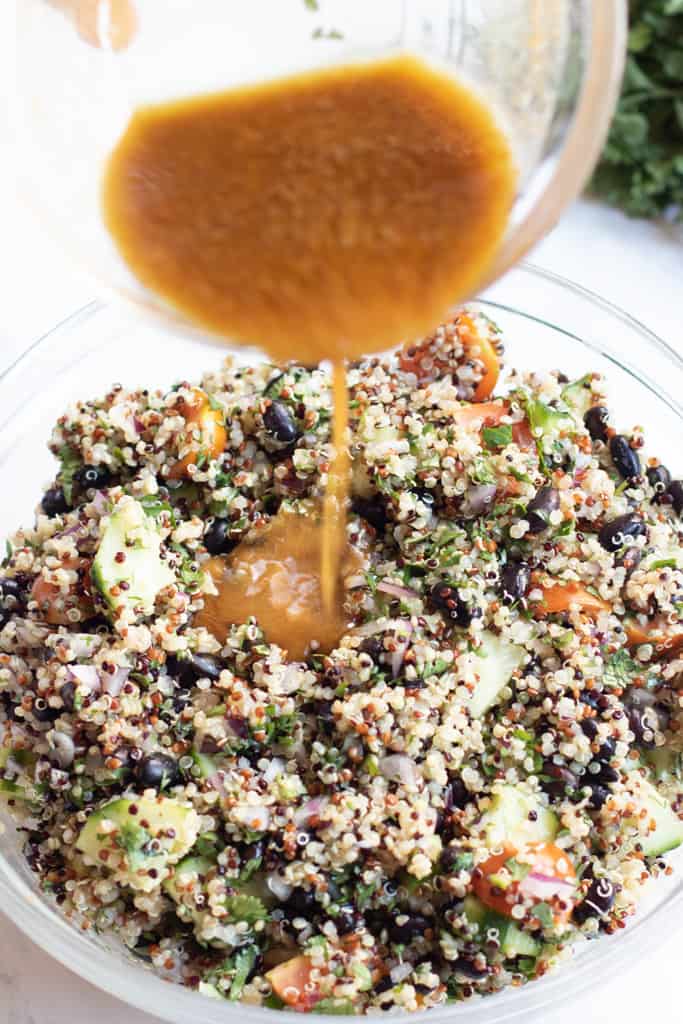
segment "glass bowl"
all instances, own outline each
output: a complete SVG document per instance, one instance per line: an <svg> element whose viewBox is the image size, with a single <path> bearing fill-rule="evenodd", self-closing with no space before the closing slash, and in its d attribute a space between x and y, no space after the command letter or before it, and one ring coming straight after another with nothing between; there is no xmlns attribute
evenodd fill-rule
<svg viewBox="0 0 683 1024"><path fill-rule="evenodd" d="M128 386L167 384L196 376L222 359L226 351L213 343L181 338L134 321L120 309L92 302L38 341L0 378L0 467L4 482L0 532L7 534L30 517L44 487L53 479L55 465L44 444L53 421L69 401L103 392L116 380ZM647 450L662 456L675 474L683 472L683 458L678 448L683 414L679 397L683 392L683 360L652 333L609 303L565 280L528 265L512 270L480 299L480 304L502 327L509 363L528 369L560 368L573 377L595 369L608 375L613 422L626 430L639 422L646 426ZM86 935L67 922L39 889L22 856L20 837L6 817L6 831L0 837L0 907L30 938L67 967L118 998L174 1024L224 1024L233 1021L273 1024L273 1011L215 1001L162 981L104 936ZM671 878L661 877L650 889L639 912L621 935L578 946L571 961L543 980L493 996L414 1015L415 1022L493 1024L555 1004L569 1005L575 994L619 972L623 974L646 953L651 957L658 940L672 933L683 920L683 882L675 871ZM293 1024L302 1017L278 1011ZM681 863L683 853L670 859Z"/></svg>
<svg viewBox="0 0 683 1024"><path fill-rule="evenodd" d="M222 89L318 67L410 52L467 81L492 108L510 143L519 172L519 189L507 233L487 279L495 280L546 233L582 188L600 152L619 91L626 39L626 0L399 0L198 0L22 0L17 5L18 36L16 130L20 191L47 231L110 292L133 303L139 313L161 319L167 328L191 329L181 316L142 287L123 263L101 221L100 187L105 161L124 130L132 111L141 104ZM116 16L124 21L123 35L109 29Z"/></svg>

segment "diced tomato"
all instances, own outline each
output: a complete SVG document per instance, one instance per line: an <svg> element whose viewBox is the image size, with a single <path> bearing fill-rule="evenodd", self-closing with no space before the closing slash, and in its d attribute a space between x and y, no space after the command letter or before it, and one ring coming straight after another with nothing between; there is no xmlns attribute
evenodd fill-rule
<svg viewBox="0 0 683 1024"><path fill-rule="evenodd" d="M312 965L308 957L304 955L299 955L276 966L266 974L274 993L290 1007L298 1011L305 1012L311 1010L321 998L321 993L315 984L311 981Z"/></svg>
<svg viewBox="0 0 683 1024"><path fill-rule="evenodd" d="M461 406L453 414L452 419L454 423L461 425L475 424L480 427L497 425L509 412L508 406L502 402L490 402L488 403L474 403Z"/></svg>
<svg viewBox="0 0 683 1024"><path fill-rule="evenodd" d="M610 612L610 604L590 592L578 583L572 582L556 582L543 585L534 579L533 584L541 589L543 593L542 601L533 606L535 613L538 617L570 610L572 605L578 605L587 616L596 616L602 612Z"/></svg>
<svg viewBox="0 0 683 1024"><path fill-rule="evenodd" d="M500 371L499 359L494 347L488 337L478 332L471 317L467 314L460 314L457 319L458 335L468 357L472 356L483 363L485 372L474 392L473 398L474 402L482 402L492 394L497 383Z"/></svg>
<svg viewBox="0 0 683 1024"><path fill-rule="evenodd" d="M520 448L525 450L535 447L535 440L532 434L528 421L524 419L517 422L512 425L512 434L514 443Z"/></svg>
<svg viewBox="0 0 683 1024"><path fill-rule="evenodd" d="M180 410L190 428L188 436L181 439L182 445L194 439L194 431L198 426L200 434L199 442L200 451L191 451L173 465L168 475L170 479L179 479L189 475L187 471L190 465L195 465L200 452L210 460L215 459L223 452L227 439L223 415L220 411L211 407L208 397L200 388L193 388L192 402L186 402Z"/></svg>
<svg viewBox="0 0 683 1024"><path fill-rule="evenodd" d="M498 380L500 369L499 359L494 347L487 335L478 330L471 316L465 313L459 313L455 319L447 324L447 329L454 330L467 358L472 358L482 363L484 367L484 375L475 388L473 398L474 402L483 402L492 394ZM440 349L440 344L433 335L418 343L408 343L399 354L399 366L404 372L413 373L419 381L435 380L454 370L457 365L455 357L450 354L447 347Z"/></svg>
<svg viewBox="0 0 683 1024"><path fill-rule="evenodd" d="M632 619L625 623L625 628L629 646L638 646L642 644L652 644L658 652L677 652L683 645L683 633L669 634L664 633L667 623L656 617L644 626Z"/></svg>
<svg viewBox="0 0 683 1024"><path fill-rule="evenodd" d="M514 918L512 908L523 902L533 906L533 902L543 902L551 906L555 920L559 923L568 920L575 901L576 874L573 866L566 853L553 843L541 843L527 846L521 851L510 845L506 845L501 852L494 853L478 867L474 874L473 883L474 893L485 906L504 916Z"/></svg>
<svg viewBox="0 0 683 1024"><path fill-rule="evenodd" d="M67 625L72 623L66 612L71 608L78 607L82 613L92 612L92 603L89 593L85 592L78 593L78 584L73 586L69 594L64 595L60 587L43 578L43 576L38 576L33 583L31 591L31 599L37 602L45 621L51 625ZM87 570L89 563L87 559L76 559L64 563L64 568Z"/></svg>

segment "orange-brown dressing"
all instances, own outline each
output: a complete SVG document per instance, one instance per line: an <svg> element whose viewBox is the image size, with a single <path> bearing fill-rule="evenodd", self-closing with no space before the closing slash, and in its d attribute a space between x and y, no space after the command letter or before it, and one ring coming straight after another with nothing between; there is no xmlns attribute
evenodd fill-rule
<svg viewBox="0 0 683 1024"><path fill-rule="evenodd" d="M262 85L143 108L136 113L108 162L103 191L105 221L125 261L144 284L198 323L230 340L256 343L277 360L295 359L309 366L328 358L334 362L334 458L329 470L323 529L317 517L303 525L282 514L257 546L240 546L228 561L212 559L209 567L220 594L208 600L197 621L222 637L230 624L255 614L270 641L279 643L298 659L314 642L324 651L334 646L346 625L341 608L340 567L347 556L345 522L348 483L347 420L343 361L417 336L438 323L449 306L477 286L488 269L505 230L517 180L509 148L490 111L467 88L413 58L403 56L372 63L318 71Z"/></svg>
<svg viewBox="0 0 683 1024"><path fill-rule="evenodd" d="M122 255L139 279L191 318L227 338L255 343L280 360L296 358L309 365L333 357L355 357L421 334L439 322L448 306L476 287L491 262L507 224L517 181L510 150L489 109L467 89L412 57L403 56L369 64L340 67L222 93L145 107L136 112L110 159L104 182L104 219Z"/></svg>
<svg viewBox="0 0 683 1024"><path fill-rule="evenodd" d="M206 565L219 593L204 598L204 607L195 618L194 625L205 627L222 641L233 623L243 622L250 616L256 617L268 641L287 649L290 659L299 660L312 650L329 653L349 627L349 617L344 611L342 577L357 571L363 564L362 555L347 544L342 548L333 602L327 613L323 614L320 568L323 538L322 522L314 509L307 515L282 509L254 542L245 541L228 557L214 556Z"/></svg>

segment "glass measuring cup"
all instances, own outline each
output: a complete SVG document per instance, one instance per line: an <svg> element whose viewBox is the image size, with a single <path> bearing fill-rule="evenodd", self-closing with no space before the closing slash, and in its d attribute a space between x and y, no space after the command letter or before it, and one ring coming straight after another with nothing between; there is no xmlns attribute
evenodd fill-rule
<svg viewBox="0 0 683 1024"><path fill-rule="evenodd" d="M134 109L141 104L222 89L321 67L408 52L453 73L471 85L491 106L509 140L519 171L519 189L504 239L487 279L496 279L551 227L566 205L579 192L597 159L617 96L623 59L626 19L625 0L372 0L254 0L238 3L212 0L24 0L18 7L18 102L16 106L21 193L66 252L89 268L103 286L170 329L195 330L182 316L139 284L122 261L102 223L100 188L104 164Z"/></svg>

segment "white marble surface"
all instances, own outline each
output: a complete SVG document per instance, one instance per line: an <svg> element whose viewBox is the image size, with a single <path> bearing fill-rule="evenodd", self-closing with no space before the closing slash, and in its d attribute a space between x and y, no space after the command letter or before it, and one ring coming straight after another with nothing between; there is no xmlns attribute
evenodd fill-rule
<svg viewBox="0 0 683 1024"><path fill-rule="evenodd" d="M683 238L673 230L627 220L617 213L584 201L576 205L532 256L533 261L579 282L628 310L676 347L683 348ZM83 273L66 266L61 251L16 207L0 133L0 274L4 284L0 301L0 371L34 339L95 294ZM105 995L52 960L0 913L0 1024L125 1024L153 1024L153 1019ZM545 1012L529 1024L603 1024L608 1020L624 1024L641 1024L646 1019L680 1020L680 1002L670 997L679 976L683 922L678 936L668 936L655 954L643 949L643 963L629 973L552 1012ZM2 59L2 37L8 0L0 0L0 14L0 87L7 68Z"/></svg>

